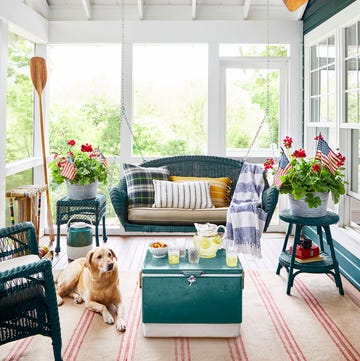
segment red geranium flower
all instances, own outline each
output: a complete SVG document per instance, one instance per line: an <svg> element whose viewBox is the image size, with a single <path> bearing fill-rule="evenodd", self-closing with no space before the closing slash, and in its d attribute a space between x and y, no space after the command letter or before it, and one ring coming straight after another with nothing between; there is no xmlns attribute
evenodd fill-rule
<svg viewBox="0 0 360 361"><path fill-rule="evenodd" d="M274 164L274 159L272 158L268 158L264 163L264 168L265 170L269 169L272 169Z"/></svg>
<svg viewBox="0 0 360 361"><path fill-rule="evenodd" d="M292 147L293 140L292 137L287 136L283 139L283 143L284 147L288 149Z"/></svg>
<svg viewBox="0 0 360 361"><path fill-rule="evenodd" d="M296 158L304 158L306 157L306 153L304 149L300 148L300 149L294 151L291 155L292 156Z"/></svg>
<svg viewBox="0 0 360 361"><path fill-rule="evenodd" d="M323 135L321 134L320 134L314 137L316 138L313 139L317 140L324 139Z"/></svg>
<svg viewBox="0 0 360 361"><path fill-rule="evenodd" d="M320 165L318 164L314 164L312 168L313 168L314 172L317 173L320 171Z"/></svg>
<svg viewBox="0 0 360 361"><path fill-rule="evenodd" d="M71 146L74 146L76 144L75 140L71 139L73 140L69 140L67 144Z"/></svg>
<svg viewBox="0 0 360 361"><path fill-rule="evenodd" d="M81 151L84 152L92 152L93 150L92 145L87 143L82 145L81 146Z"/></svg>

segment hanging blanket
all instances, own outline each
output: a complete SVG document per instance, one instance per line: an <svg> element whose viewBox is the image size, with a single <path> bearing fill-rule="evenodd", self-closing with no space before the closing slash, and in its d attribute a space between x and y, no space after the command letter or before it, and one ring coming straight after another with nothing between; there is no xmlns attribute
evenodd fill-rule
<svg viewBox="0 0 360 361"><path fill-rule="evenodd" d="M260 238L262 234L267 214L261 207L262 201L262 193L265 187L264 174L264 169L257 165L244 162L227 214L226 233L226 238L234 241L241 253L249 253L261 257L261 253Z"/></svg>

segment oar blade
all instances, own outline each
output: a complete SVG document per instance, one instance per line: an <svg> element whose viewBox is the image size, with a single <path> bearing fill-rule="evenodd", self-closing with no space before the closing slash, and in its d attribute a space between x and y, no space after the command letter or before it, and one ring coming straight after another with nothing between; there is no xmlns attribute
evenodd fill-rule
<svg viewBox="0 0 360 361"><path fill-rule="evenodd" d="M31 78L34 86L39 95L41 94L46 85L47 79L47 73L46 62L44 58L40 57L32 57L30 61L30 68Z"/></svg>
<svg viewBox="0 0 360 361"><path fill-rule="evenodd" d="M284 5L285 4L289 11L293 11L297 10L297 9L308 1L309 0L283 0Z"/></svg>

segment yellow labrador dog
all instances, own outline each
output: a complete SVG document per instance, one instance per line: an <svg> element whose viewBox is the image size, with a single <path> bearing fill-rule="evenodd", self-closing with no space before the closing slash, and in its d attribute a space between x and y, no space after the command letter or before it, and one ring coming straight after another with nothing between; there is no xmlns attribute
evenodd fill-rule
<svg viewBox="0 0 360 361"><path fill-rule="evenodd" d="M57 302L59 306L63 303L63 297L67 295L73 298L76 303L80 303L85 302L85 306L90 310L101 314L105 323L114 324L114 318L109 310L115 307L116 317L115 325L117 330L123 332L126 330L126 324L124 318L121 293L120 293L118 269L114 252L108 248L101 247L90 250L85 258L79 258L68 264L67 267L55 276L57 283L56 291L57 295Z"/></svg>

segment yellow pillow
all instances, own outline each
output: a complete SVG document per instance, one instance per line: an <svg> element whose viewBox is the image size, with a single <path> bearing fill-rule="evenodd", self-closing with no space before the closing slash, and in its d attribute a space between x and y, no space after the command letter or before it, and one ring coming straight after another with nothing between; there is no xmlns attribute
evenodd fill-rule
<svg viewBox="0 0 360 361"><path fill-rule="evenodd" d="M170 176L169 179L170 181L177 182L199 181L210 181L210 194L214 207L228 207L230 202L230 194L232 182L231 178L225 177L218 178L198 177L192 177L174 176Z"/></svg>

